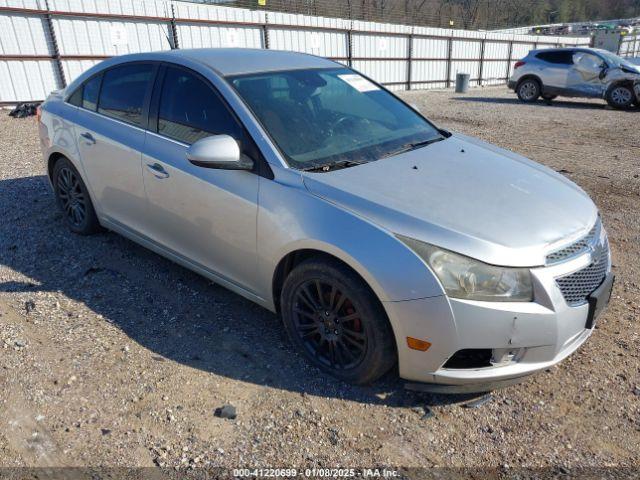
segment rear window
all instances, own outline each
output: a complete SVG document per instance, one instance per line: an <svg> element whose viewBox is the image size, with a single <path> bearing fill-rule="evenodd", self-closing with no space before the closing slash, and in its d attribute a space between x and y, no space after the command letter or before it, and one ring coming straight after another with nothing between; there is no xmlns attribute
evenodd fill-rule
<svg viewBox="0 0 640 480"><path fill-rule="evenodd" d="M553 51L549 52L541 52L536 54L536 58L552 64L569 65L573 65L573 51Z"/></svg>
<svg viewBox="0 0 640 480"><path fill-rule="evenodd" d="M134 125L141 126L145 98L153 76L154 66L149 64L130 64L109 69L104 75L97 112Z"/></svg>

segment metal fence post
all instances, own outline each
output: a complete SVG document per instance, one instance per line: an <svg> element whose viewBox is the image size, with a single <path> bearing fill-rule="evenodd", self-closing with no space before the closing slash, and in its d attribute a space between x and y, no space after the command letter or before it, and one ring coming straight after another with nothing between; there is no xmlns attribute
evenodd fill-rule
<svg viewBox="0 0 640 480"><path fill-rule="evenodd" d="M509 81L510 76L511 72L511 67L513 51L513 44L514 44L513 40L509 42L509 51L507 63L505 83Z"/></svg>
<svg viewBox="0 0 640 480"><path fill-rule="evenodd" d="M48 0L44 0L45 9L47 13L44 14L44 19L45 33L49 36L50 40L51 55L55 64L58 77L59 85L63 88L67 87L67 83L61 58L55 31L50 11Z"/></svg>
<svg viewBox="0 0 640 480"><path fill-rule="evenodd" d="M451 85L451 79L452 59L453 37L451 36L449 37L448 38L448 45L447 64L446 73L447 77L446 80L446 88L449 88Z"/></svg>
<svg viewBox="0 0 640 480"><path fill-rule="evenodd" d="M485 50L486 42L486 38L482 39L481 43L480 60L479 69L478 86L482 86L483 81L484 67Z"/></svg>
<svg viewBox="0 0 640 480"><path fill-rule="evenodd" d="M350 20L350 26L348 30L346 31L347 39L347 58L348 66L351 67L353 66L353 45L352 40L353 20Z"/></svg>
<svg viewBox="0 0 640 480"><path fill-rule="evenodd" d="M407 77L407 90L411 90L412 84L412 73L413 51L413 29L412 27L411 32L408 37L408 45L407 68L406 73Z"/></svg>
<svg viewBox="0 0 640 480"><path fill-rule="evenodd" d="M268 19L268 13L265 13L265 22L262 26L263 36L263 42L265 50L270 48L269 44L269 40Z"/></svg>
<svg viewBox="0 0 640 480"><path fill-rule="evenodd" d="M615 53L619 56L621 52L622 48L623 41L624 37L622 36L621 35L618 41L617 53Z"/></svg>
<svg viewBox="0 0 640 480"><path fill-rule="evenodd" d="M171 43L171 49L180 49L175 13L175 5L171 3L171 18L169 26L170 27Z"/></svg>

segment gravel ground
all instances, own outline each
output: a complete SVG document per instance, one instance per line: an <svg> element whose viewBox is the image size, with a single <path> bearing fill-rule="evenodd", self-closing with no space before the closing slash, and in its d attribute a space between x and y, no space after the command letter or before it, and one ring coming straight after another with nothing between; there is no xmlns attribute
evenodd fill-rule
<svg viewBox="0 0 640 480"><path fill-rule="evenodd" d="M494 392L490 401L476 408L464 408L471 396L437 396L405 392L394 374L367 388L343 385L306 366L288 344L277 316L111 232L83 238L67 232L43 174L34 119L16 120L0 115L0 442L0 466L160 466L186 468L196 466L367 466L542 467L637 466L640 447L640 245L640 111L614 112L597 101L557 101L553 106L520 104L504 87L473 90L463 97L447 92L414 92L402 94L440 125L513 149L561 172L583 187L599 205L609 232L618 277L611 304L590 341L569 359L517 386ZM227 403L237 407L236 420L215 417L214 411Z"/></svg>

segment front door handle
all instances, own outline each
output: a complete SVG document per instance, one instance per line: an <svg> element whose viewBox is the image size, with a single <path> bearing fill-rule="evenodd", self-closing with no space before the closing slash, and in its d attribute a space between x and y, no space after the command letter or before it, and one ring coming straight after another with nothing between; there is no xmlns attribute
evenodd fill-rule
<svg viewBox="0 0 640 480"><path fill-rule="evenodd" d="M153 163L155 164L147 164L147 167L150 172L157 178L162 179L167 178L169 177L169 173L158 163Z"/></svg>
<svg viewBox="0 0 640 480"><path fill-rule="evenodd" d="M88 145L93 145L97 142L96 141L92 134L88 132L85 132L80 135L85 141Z"/></svg>

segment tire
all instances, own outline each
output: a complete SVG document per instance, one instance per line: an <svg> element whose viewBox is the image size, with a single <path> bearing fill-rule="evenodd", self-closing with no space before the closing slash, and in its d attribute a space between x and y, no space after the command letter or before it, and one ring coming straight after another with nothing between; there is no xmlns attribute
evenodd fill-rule
<svg viewBox="0 0 640 480"><path fill-rule="evenodd" d="M523 102L528 103L532 103L538 100L541 94L542 89L539 81L532 78L528 78L523 80L517 85L516 90L519 99Z"/></svg>
<svg viewBox="0 0 640 480"><path fill-rule="evenodd" d="M369 287L352 270L336 261L319 257L307 260L295 267L285 280L281 296L281 309L285 328L292 343L313 365L341 380L355 384L368 384L378 379L395 365L397 357L394 335L382 306Z"/></svg>
<svg viewBox="0 0 640 480"><path fill-rule="evenodd" d="M607 103L612 107L616 109L629 109L635 100L635 94L632 87L625 85L614 85L607 91L606 98Z"/></svg>
<svg viewBox="0 0 640 480"><path fill-rule="evenodd" d="M67 225L72 232L82 235L87 235L99 232L101 228L87 189L78 171L67 158L61 158L56 162L53 170L52 181L57 202L59 207L62 211Z"/></svg>

